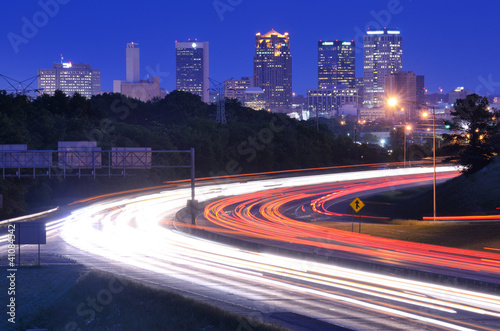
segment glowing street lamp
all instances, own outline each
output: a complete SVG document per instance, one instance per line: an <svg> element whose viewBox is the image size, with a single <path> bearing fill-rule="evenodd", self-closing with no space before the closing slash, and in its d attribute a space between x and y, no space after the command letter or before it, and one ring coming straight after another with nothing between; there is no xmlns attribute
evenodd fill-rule
<svg viewBox="0 0 500 331"><path fill-rule="evenodd" d="M424 107L430 111L432 110L433 130L433 220L436 221L436 137L435 114L435 110L434 106L430 108L428 105L415 102L411 101L401 101L401 103L405 103L412 104ZM387 101L388 105L392 106L396 106L398 104L398 100L395 98L389 98ZM429 113L425 112L423 115L424 117L428 117ZM406 142L406 129L405 131L405 144ZM406 152L405 155L406 157Z"/></svg>
<svg viewBox="0 0 500 331"><path fill-rule="evenodd" d="M389 106L393 107L397 105L398 104L398 100L396 98L392 97L390 98L389 98L387 102Z"/></svg>
<svg viewBox="0 0 500 331"><path fill-rule="evenodd" d="M406 147L407 131L411 131L411 126L407 126L406 121L406 117L404 114L404 124L403 128L404 140L404 150L403 155L404 153L403 162L403 167L406 168ZM387 103L389 106L394 107L398 105L399 101L396 97L391 97L387 99ZM401 107L401 111L405 114L405 109ZM405 102L404 102L402 103L407 103Z"/></svg>

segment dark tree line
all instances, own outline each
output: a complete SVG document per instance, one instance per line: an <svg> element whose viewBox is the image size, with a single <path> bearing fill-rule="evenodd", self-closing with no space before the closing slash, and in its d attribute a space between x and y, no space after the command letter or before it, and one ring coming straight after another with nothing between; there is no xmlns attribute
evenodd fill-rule
<svg viewBox="0 0 500 331"><path fill-rule="evenodd" d="M243 107L237 102L228 102L226 106L227 124L223 125L215 123L216 106L203 103L199 97L186 92L174 91L164 98L146 102L128 98L120 94L104 94L87 99L77 94L70 97L59 91L53 96L44 95L32 100L25 96L8 94L0 90L0 144L27 144L29 150L56 150L58 141L96 141L104 151L114 147L150 147L154 150L172 150L196 148L196 177L202 177L339 165L358 163L385 162L387 156L379 150L366 145L355 145L352 139L331 129L339 126L320 123L318 127L314 121L297 121L283 114L273 114L266 111L257 111ZM4 194L4 208L0 209L0 216L8 216L21 213L35 201L45 203L54 197L72 196L69 191L84 195L92 195L133 186L159 185L164 181L187 177L187 172L179 170L146 170L138 178L125 180L95 179L67 179L63 181L44 179L12 179L0 180L0 194Z"/></svg>

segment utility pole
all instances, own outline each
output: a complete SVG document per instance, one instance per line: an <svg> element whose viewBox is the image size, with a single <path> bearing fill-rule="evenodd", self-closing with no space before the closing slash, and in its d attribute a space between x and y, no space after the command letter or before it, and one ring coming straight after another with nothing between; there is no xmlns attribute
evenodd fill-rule
<svg viewBox="0 0 500 331"><path fill-rule="evenodd" d="M25 95L27 91L28 92L32 92L33 91L38 92L40 93L43 89L44 88L36 89L29 89L34 82L38 79L39 75L20 81L9 77L2 74L0 74L1 79L2 78L10 85L11 89L8 90L11 91L16 94L21 95Z"/></svg>
<svg viewBox="0 0 500 331"><path fill-rule="evenodd" d="M210 80L214 86L215 87L211 89L217 93L216 102L217 109L216 118L216 123L220 123L225 124L227 123L225 115L225 99L224 92L225 86L224 82L219 82L215 80L210 78Z"/></svg>

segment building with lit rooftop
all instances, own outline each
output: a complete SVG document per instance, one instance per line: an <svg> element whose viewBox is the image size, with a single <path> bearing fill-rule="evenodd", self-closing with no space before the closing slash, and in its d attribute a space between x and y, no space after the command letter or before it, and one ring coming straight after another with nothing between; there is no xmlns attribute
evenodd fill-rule
<svg viewBox="0 0 500 331"><path fill-rule="evenodd" d="M253 65L254 81L255 87L260 87L264 92L264 97L266 104L266 108L270 111L286 111L292 108L292 57L290 51L290 38L288 33L281 34L274 30L272 30L263 35L258 32L255 37L255 54L253 60Z"/></svg>
<svg viewBox="0 0 500 331"><path fill-rule="evenodd" d="M176 89L182 91L189 92L200 96L203 101L208 103L210 100L209 81L209 42L190 41L186 42L175 42L176 56Z"/></svg>
<svg viewBox="0 0 500 331"><path fill-rule="evenodd" d="M381 29L369 29L364 37L364 95L363 106L369 108L385 106L385 77L398 72L402 70L402 36L399 30L385 28Z"/></svg>
<svg viewBox="0 0 500 331"><path fill-rule="evenodd" d="M455 103L457 99L465 99L467 95L471 95L471 91L462 87L456 87L454 90L449 92L448 95L448 102L452 104L454 104Z"/></svg>
<svg viewBox="0 0 500 331"><path fill-rule="evenodd" d="M73 64L70 62L65 63L54 63L52 69L38 69L38 88L41 89L44 94L53 95L56 90L60 90L71 97L75 92L87 98L88 98L101 93L101 74L100 70L92 69L90 64Z"/></svg>
<svg viewBox="0 0 500 331"><path fill-rule="evenodd" d="M333 85L346 85L352 88L356 87L355 76L355 45L354 41L318 41L318 88Z"/></svg>

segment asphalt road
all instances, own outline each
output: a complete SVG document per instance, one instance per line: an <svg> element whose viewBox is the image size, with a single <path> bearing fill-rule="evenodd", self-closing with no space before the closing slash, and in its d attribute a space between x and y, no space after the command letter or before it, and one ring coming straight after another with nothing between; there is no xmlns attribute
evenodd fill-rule
<svg viewBox="0 0 500 331"><path fill-rule="evenodd" d="M75 210L71 216L47 224L48 242L43 248L43 254L61 254L86 265L134 278L159 287L170 289L197 299L215 304L223 308L271 322L276 322L295 330L326 330L341 327L358 330L489 330L500 329L500 298L496 296L427 283L346 268L310 260L304 260L247 250L198 238L177 230L174 226L175 215L185 204L191 193L187 188L168 191L112 198ZM197 190L198 200L210 200L222 195L244 194L279 187L294 187L328 182L337 183L355 179L363 182L373 177L387 178L394 170L295 178L202 187ZM382 249L376 241L366 248L363 243L367 240L344 233L346 237L356 241L350 246L366 250L370 256ZM485 264L489 269L478 272L492 275L500 269L498 255L492 255L493 261ZM258 223L257 228L246 229L261 236L260 229L273 229L277 224ZM301 240L310 240L317 230L310 228L301 232ZM432 252L429 262L444 254L448 260L453 254L449 252ZM401 256L384 255L384 261L397 261ZM241 212L256 218L250 209L241 208ZM6 242L0 238L0 250L4 255ZM405 254L410 256L414 253L415 247L407 247ZM329 234L328 240L341 242L333 234ZM27 253L35 248L27 246L21 249ZM234 211L226 222L237 218ZM398 175L404 175L407 170L396 171ZM458 258L450 263L465 263ZM428 258L420 252L419 258L423 260ZM283 217L280 222L290 228ZM468 253L463 255L461 259L469 259ZM256 226L247 220L246 226ZM280 232L291 230L281 227ZM312 242L319 243L316 237Z"/></svg>

